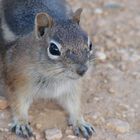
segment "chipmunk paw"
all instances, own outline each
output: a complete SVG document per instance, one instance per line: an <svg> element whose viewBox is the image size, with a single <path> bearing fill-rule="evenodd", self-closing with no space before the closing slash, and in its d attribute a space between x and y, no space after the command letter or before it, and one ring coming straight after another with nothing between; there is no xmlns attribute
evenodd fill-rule
<svg viewBox="0 0 140 140"><path fill-rule="evenodd" d="M74 127L73 128L74 133L76 136L80 136L81 133L83 137L87 139L85 140L88 140L95 132L95 131L92 125L88 123L84 122L85 123L80 123L78 124Z"/></svg>
<svg viewBox="0 0 140 140"><path fill-rule="evenodd" d="M11 131L15 133L17 135L24 138L28 138L33 136L33 133L32 129L28 123L23 124L25 123L13 123L11 127Z"/></svg>

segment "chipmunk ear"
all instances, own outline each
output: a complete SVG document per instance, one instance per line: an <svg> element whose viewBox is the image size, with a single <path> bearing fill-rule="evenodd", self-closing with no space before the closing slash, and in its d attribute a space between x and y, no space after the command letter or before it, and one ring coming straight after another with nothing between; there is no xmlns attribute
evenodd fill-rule
<svg viewBox="0 0 140 140"><path fill-rule="evenodd" d="M73 20L77 23L79 24L80 20L80 17L83 10L84 9L80 8L76 10L73 16Z"/></svg>
<svg viewBox="0 0 140 140"><path fill-rule="evenodd" d="M44 35L47 28L51 28L53 25L53 19L46 13L45 13L41 12L43 13L38 13L35 18L35 33L38 39L39 38L40 38Z"/></svg>

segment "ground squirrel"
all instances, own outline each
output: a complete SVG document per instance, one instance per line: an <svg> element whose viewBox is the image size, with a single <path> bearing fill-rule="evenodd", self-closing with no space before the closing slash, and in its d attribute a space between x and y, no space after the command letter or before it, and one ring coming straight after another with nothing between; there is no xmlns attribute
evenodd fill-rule
<svg viewBox="0 0 140 140"><path fill-rule="evenodd" d="M21 137L28 137L32 136L32 130L28 122L28 108L35 98L43 98L52 99L59 103L69 114L69 123L73 126L74 134L78 135L82 134L87 139L91 136L94 131L93 127L83 119L80 109L80 96L78 83L80 78L84 76L91 66L92 61L94 58L94 53L93 46L86 32L79 25L82 10L81 8L73 12L65 0L2 0L0 14L2 31L0 36L3 38L5 51L2 51L3 71L5 86L5 92L11 108L13 116L13 122L11 128L11 130ZM12 45L6 45L10 43Z"/></svg>

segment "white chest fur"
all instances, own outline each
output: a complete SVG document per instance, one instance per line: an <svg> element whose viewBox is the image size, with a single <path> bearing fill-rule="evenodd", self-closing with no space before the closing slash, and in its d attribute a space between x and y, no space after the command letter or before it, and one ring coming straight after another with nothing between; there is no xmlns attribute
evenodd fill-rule
<svg viewBox="0 0 140 140"><path fill-rule="evenodd" d="M53 99L57 98L64 94L68 94L74 91L75 85L76 80L75 82L75 80L67 79L50 79L52 80L48 79L50 80L44 78L43 80L38 82L38 84L34 87L33 88L34 94L38 97L44 98Z"/></svg>

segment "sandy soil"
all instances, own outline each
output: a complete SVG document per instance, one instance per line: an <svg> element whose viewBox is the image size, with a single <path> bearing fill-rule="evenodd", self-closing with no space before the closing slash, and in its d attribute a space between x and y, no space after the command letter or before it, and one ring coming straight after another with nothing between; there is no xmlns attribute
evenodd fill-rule
<svg viewBox="0 0 140 140"><path fill-rule="evenodd" d="M83 98L82 100L84 116L87 120L93 124L96 130L96 134L90 140L140 140L140 0L114 0L114 7L109 4L110 0L75 0L71 1L69 0L74 10L75 9L80 7L84 7L84 11L82 15L81 23L84 29L88 31L95 45L97 54L96 66L90 76L84 79L83 84ZM68 140L68 135L71 135L70 128L67 127L66 115L64 111L55 105L51 103L47 103L46 101L36 101L32 106L29 112L31 124L36 134L36 140L45 140L44 131L48 128L58 128L62 130L63 136L62 140ZM11 119L10 108L0 111L0 140L21 140L21 138L17 138L12 134L8 130L8 125Z"/></svg>

